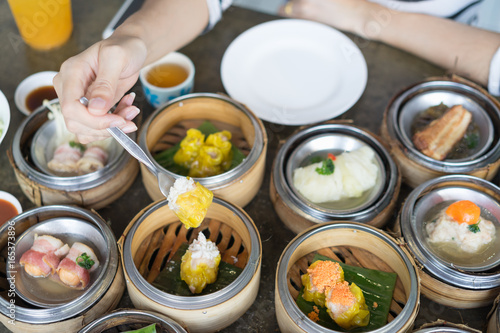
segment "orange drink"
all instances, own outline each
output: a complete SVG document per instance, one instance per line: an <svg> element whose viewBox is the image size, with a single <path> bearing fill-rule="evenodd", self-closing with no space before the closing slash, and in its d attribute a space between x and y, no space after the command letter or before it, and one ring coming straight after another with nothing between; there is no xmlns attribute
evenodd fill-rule
<svg viewBox="0 0 500 333"><path fill-rule="evenodd" d="M71 8L71 0L8 0L9 5L21 36L27 44L36 49L45 50L60 46L68 40L71 34L73 27Z"/></svg>

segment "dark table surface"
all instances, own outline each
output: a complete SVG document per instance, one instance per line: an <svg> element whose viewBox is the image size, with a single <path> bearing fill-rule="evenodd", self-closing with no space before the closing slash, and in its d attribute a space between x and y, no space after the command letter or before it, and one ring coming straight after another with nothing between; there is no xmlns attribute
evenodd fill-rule
<svg viewBox="0 0 500 333"><path fill-rule="evenodd" d="M74 30L71 39L63 46L55 50L44 52L35 51L24 44L20 38L6 1L0 2L0 89L8 99L11 111L11 123L6 137L0 147L0 189L11 193L19 199L25 211L35 207L21 191L7 157L7 153L17 128L25 117L16 107L14 101L14 92L17 86L25 77L36 72L48 70L58 71L63 60L80 52L101 38L101 33L121 5L121 0L88 0L73 2ZM222 332L279 332L274 310L274 282L277 262L285 246L294 238L295 234L286 228L274 211L269 195L270 170L279 142L286 139L297 127L278 125L265 122L269 142L265 179L257 195L245 208L257 226L261 236L263 248L262 272L259 293L254 303L244 315ZM348 35L360 48L367 62L369 75L366 89L357 103L339 118L353 120L355 124L378 134L384 109L393 95L404 88L429 77L447 74L444 70L404 52L380 43L364 40L352 35ZM191 58L196 67L195 92L225 92L220 77L220 63L226 48L238 35L255 25L279 18L236 7L231 7L226 12L222 21L210 32L198 38L180 51ZM130 189L118 200L97 212L106 220L110 220L115 236L119 237L131 219L143 208L151 202L139 175ZM415 327L440 319L469 326L476 329L484 329L488 307L470 310L449 308L421 296L421 305ZM155 110L146 102L139 83L131 89L137 93L136 104L142 111L143 120ZM410 189L403 185L392 222L394 221L401 204ZM118 307L133 307L126 291ZM2 326L0 332L8 332L6 328Z"/></svg>

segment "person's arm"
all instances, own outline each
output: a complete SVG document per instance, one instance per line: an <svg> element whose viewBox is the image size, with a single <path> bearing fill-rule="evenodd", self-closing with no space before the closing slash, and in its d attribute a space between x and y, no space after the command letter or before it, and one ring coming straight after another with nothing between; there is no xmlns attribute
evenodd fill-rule
<svg viewBox="0 0 500 333"><path fill-rule="evenodd" d="M318 21L342 30L354 33L368 39L380 41L414 54L435 64L476 81L477 82L486 85L488 81L488 76L491 59L500 45L500 34L458 23L450 20L428 15L403 12L389 9L378 4L363 0L294 0L281 9L284 15Z"/></svg>
<svg viewBox="0 0 500 333"><path fill-rule="evenodd" d="M54 86L58 95L68 129L75 134L83 144L110 136L105 129L114 126L122 128L127 133L138 129L131 120L140 112L135 106L129 105L115 114L107 113L136 82L141 68L164 55L185 45L198 36L208 24L209 16L206 0L147 0L141 9L130 17L108 38L95 44L81 53L65 61L54 79ZM87 109L78 100L85 95L90 101Z"/></svg>

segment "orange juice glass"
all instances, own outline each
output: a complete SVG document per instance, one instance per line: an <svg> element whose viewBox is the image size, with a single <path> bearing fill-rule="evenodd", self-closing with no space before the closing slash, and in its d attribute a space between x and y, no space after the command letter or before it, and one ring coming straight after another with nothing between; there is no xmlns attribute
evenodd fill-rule
<svg viewBox="0 0 500 333"><path fill-rule="evenodd" d="M9 5L15 20L21 36L27 44L36 49L45 50L60 46L68 40L72 32L73 27L71 7L71 0L8 0Z"/></svg>

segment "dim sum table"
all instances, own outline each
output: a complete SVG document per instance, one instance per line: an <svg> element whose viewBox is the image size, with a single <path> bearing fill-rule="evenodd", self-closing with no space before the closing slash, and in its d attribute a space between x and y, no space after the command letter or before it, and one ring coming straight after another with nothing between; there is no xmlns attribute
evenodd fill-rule
<svg viewBox="0 0 500 333"><path fill-rule="evenodd" d="M24 78L33 73L48 70L57 71L64 60L82 51L100 39L103 30L121 5L121 0L89 1L73 1L74 29L71 39L63 46L53 51L41 52L31 49L23 43L19 36L7 2L0 2L0 60L0 90L7 96L11 111L11 123L6 137L0 147L0 190L7 191L18 197L25 211L35 207L23 194L17 182L6 155L17 128L25 117L14 105L14 92L16 87ZM264 181L256 197L244 208L258 227L263 244L262 267L260 287L256 300L245 314L222 332L279 332L274 310L274 287L277 262L286 245L294 238L295 234L285 227L273 209L269 194L270 170L280 142L286 139L298 127L281 125L265 122L269 143ZM361 49L368 66L368 83L362 96L356 104L339 118L353 120L355 124L379 134L383 111L393 95L404 88L429 77L446 74L444 70L402 51L377 42L369 41L347 34ZM222 20L212 31L199 37L180 51L191 58L196 67L195 92L225 92L220 76L221 59L228 45L240 34L255 25L280 18L232 6L226 11ZM97 212L106 220L110 221L113 231L118 239L132 218L151 202L139 175L130 189L118 200ZM470 310L449 308L421 296L421 307L414 327L441 319L483 330L489 307ZM142 121L155 110L147 104L139 82L131 89L137 93L136 104L142 111ZM394 213L393 223L403 200L411 190L403 185L400 195L399 203ZM126 291L118 307L133 307ZM2 325L0 332L9 332ZM493 181L498 184L498 177Z"/></svg>

